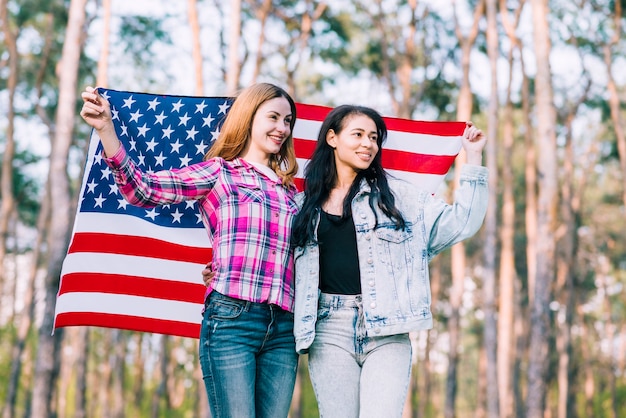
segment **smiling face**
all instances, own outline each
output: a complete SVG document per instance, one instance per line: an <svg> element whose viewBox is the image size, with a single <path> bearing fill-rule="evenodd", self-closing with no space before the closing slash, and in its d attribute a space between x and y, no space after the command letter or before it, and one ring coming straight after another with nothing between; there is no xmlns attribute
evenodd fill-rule
<svg viewBox="0 0 626 418"><path fill-rule="evenodd" d="M327 142L334 150L334 156L337 170L339 175L343 173L352 177L360 171L368 168L374 159L379 150L377 127L374 121L367 116L360 114L355 114L347 117L344 122L343 128L338 133L331 129L327 135Z"/></svg>
<svg viewBox="0 0 626 418"><path fill-rule="evenodd" d="M289 101L283 97L279 97L268 100L260 105L255 114L252 123L250 138L245 150L241 156L248 161L260 163L268 165L270 156L279 152L284 142L289 136L291 132L292 110Z"/></svg>

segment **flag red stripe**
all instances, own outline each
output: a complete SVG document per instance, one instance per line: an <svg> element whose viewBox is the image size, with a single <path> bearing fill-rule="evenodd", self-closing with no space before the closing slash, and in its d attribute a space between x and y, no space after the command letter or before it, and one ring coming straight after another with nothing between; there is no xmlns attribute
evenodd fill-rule
<svg viewBox="0 0 626 418"><path fill-rule="evenodd" d="M87 252L121 254L165 259L178 261L198 263L205 263L212 258L212 250L209 248L204 248L181 245L161 240L146 237L99 233L80 232L74 235L68 254L78 252Z"/></svg>
<svg viewBox="0 0 626 418"><path fill-rule="evenodd" d="M398 131L412 133L417 133L429 135L446 136L458 136L462 135L465 128L465 122L447 122L443 123L439 121L420 121L410 120L392 117L384 117L388 131ZM315 105L311 105L296 103L297 118L309 120L322 121L332 109L328 107Z"/></svg>
<svg viewBox="0 0 626 418"><path fill-rule="evenodd" d="M454 161L456 156L444 155L433 155L421 154L391 149L385 149L382 153L383 158L382 161L383 167L388 170L393 170L440 175L445 175L449 170L449 168ZM297 158L309 159L313 152L317 143L316 141L305 140L294 138L294 144Z"/></svg>
<svg viewBox="0 0 626 418"><path fill-rule="evenodd" d="M201 283L200 269L198 275L198 283L191 283L117 274L93 273L84 272L76 273L70 273L63 275L62 285L59 290L59 295L66 293L79 292L93 292L132 295L153 298L173 300L194 303L203 303L206 289Z"/></svg>
<svg viewBox="0 0 626 418"><path fill-rule="evenodd" d="M449 170L449 168L457 156L449 156L445 155L441 156L436 155L416 154L403 151L391 150L386 149L382 154L382 166L387 170L393 169L394 170L429 174L440 175L445 175Z"/></svg>
<svg viewBox="0 0 626 418"><path fill-rule="evenodd" d="M69 313L59 313L55 319L55 328L67 326L99 326L103 327L145 332L149 332L193 338L199 338L200 328L199 324L184 322L124 315L96 313L88 312L71 312Z"/></svg>

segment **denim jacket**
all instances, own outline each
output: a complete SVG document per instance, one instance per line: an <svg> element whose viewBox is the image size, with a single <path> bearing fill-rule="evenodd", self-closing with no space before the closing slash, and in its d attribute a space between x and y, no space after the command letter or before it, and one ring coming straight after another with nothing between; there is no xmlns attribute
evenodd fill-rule
<svg viewBox="0 0 626 418"><path fill-rule="evenodd" d="M396 204L408 226L403 230L396 229L392 221L377 207L378 225L374 230L375 217L368 203L369 187L365 181L352 202L352 214L355 225L366 332L376 336L391 335L432 328L431 297L429 278L429 262L436 254L476 233L482 225L487 210L488 194L488 171L485 167L465 164L462 168L459 187L456 191L454 204L449 204L426 191L420 190L406 181L390 178L389 183L396 199ZM315 242L295 249L295 292L294 331L297 352L302 354L307 352L315 337L319 290L319 248ZM316 221L319 226L319 211Z"/></svg>

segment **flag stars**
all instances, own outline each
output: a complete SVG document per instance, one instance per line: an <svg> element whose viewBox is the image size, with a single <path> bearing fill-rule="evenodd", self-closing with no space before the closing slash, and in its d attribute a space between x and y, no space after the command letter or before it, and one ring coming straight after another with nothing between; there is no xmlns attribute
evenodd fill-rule
<svg viewBox="0 0 626 418"><path fill-rule="evenodd" d="M183 215L183 213L179 212L178 208L176 208L175 212L171 213L171 215L173 218L172 223L181 223L181 219Z"/></svg>
<svg viewBox="0 0 626 418"><path fill-rule="evenodd" d="M191 119L191 117L189 117L187 113L185 113L184 116L181 116L179 117L180 121L179 126L181 125L186 126L189 119Z"/></svg>
<svg viewBox="0 0 626 418"><path fill-rule="evenodd" d="M172 152L178 153L181 151L179 151L182 145L178 139L177 139L175 143L169 145L172 147Z"/></svg>
<svg viewBox="0 0 626 418"><path fill-rule="evenodd" d="M102 170L101 171L101 180L106 178L108 180L112 173L110 168L107 166Z"/></svg>
<svg viewBox="0 0 626 418"><path fill-rule="evenodd" d="M219 129L215 129L215 130L211 132L212 137L211 140L211 141L215 141L218 137L220 133Z"/></svg>
<svg viewBox="0 0 626 418"><path fill-rule="evenodd" d="M139 109L135 112L130 114L130 121L133 122L138 122L139 118L143 116L143 114L141 114Z"/></svg>
<svg viewBox="0 0 626 418"><path fill-rule="evenodd" d="M94 164L99 165L103 164L102 163L103 156L102 155L102 151L98 152L96 152L94 158Z"/></svg>
<svg viewBox="0 0 626 418"><path fill-rule="evenodd" d="M128 128L123 122L120 126L121 130L121 135L119 136L128 136Z"/></svg>
<svg viewBox="0 0 626 418"><path fill-rule="evenodd" d="M196 223L202 223L202 217L200 213L196 213L195 216L196 214L197 219Z"/></svg>
<svg viewBox="0 0 626 418"><path fill-rule="evenodd" d="M210 127L212 123L212 122L216 119L212 117L212 114L209 114L209 115L203 118L202 118L204 122L203 123L202 127L206 126L209 127Z"/></svg>
<svg viewBox="0 0 626 418"><path fill-rule="evenodd" d="M138 165L144 165L145 167L145 156L140 152L137 156L138 161Z"/></svg>
<svg viewBox="0 0 626 418"><path fill-rule="evenodd" d="M119 120L119 113L117 109L113 108L111 108L112 120Z"/></svg>
<svg viewBox="0 0 626 418"><path fill-rule="evenodd" d="M162 151L158 156L155 156L156 163L154 164L162 166L164 165L163 163L167 157L164 156L163 153Z"/></svg>
<svg viewBox="0 0 626 418"><path fill-rule="evenodd" d="M104 201L107 199L103 197L101 193L98 197L94 199L95 201L94 207L98 207L102 208L103 206Z"/></svg>
<svg viewBox="0 0 626 418"><path fill-rule="evenodd" d="M163 125L164 120L166 117L166 116L162 110L161 114L157 115L155 115L156 120L154 125L159 124Z"/></svg>
<svg viewBox="0 0 626 418"><path fill-rule="evenodd" d="M119 190L117 185L116 183L113 183L109 184L110 189L109 194L113 194L115 195L119 194Z"/></svg>
<svg viewBox="0 0 626 418"><path fill-rule="evenodd" d="M195 145L195 146L197 150L196 154L204 155L206 153L206 149L208 146L207 144L206 146L202 140L200 143Z"/></svg>
<svg viewBox="0 0 626 418"><path fill-rule="evenodd" d="M196 201L194 200L186 200L185 203L185 209L194 209L195 207Z"/></svg>
<svg viewBox="0 0 626 418"><path fill-rule="evenodd" d="M192 126L191 130L187 130L186 132L187 134L187 138L185 139L190 139L193 141L195 140L195 136L200 132L195 130L195 126Z"/></svg>
<svg viewBox="0 0 626 418"><path fill-rule="evenodd" d="M149 103L149 107L148 110L151 110L156 111L156 108L160 103L156 97L154 99L148 102Z"/></svg>
<svg viewBox="0 0 626 418"><path fill-rule="evenodd" d="M228 109L231 106L228 104L229 103L225 101L222 105L219 105L219 113L217 114L226 114Z"/></svg>
<svg viewBox="0 0 626 418"><path fill-rule="evenodd" d="M153 137L149 142L146 142L147 150L153 152L155 152L155 149L157 145L157 143Z"/></svg>
<svg viewBox="0 0 626 418"><path fill-rule="evenodd" d="M86 184L87 188L87 192L85 193L95 193L95 189L97 186L97 184L93 178L90 182Z"/></svg>
<svg viewBox="0 0 626 418"><path fill-rule="evenodd" d="M204 109L207 105L206 106L204 99L201 103L197 104L196 105L196 109L195 113L199 113L202 114L204 110Z"/></svg>
<svg viewBox="0 0 626 418"><path fill-rule="evenodd" d="M136 144L138 143L133 139L132 138L129 140L130 150L133 151L137 151Z"/></svg>
<svg viewBox="0 0 626 418"><path fill-rule="evenodd" d="M128 205L128 202L124 199L117 199L118 203L118 209L126 209Z"/></svg>
<svg viewBox="0 0 626 418"><path fill-rule="evenodd" d="M158 213L156 212L156 208L152 208L151 210L146 210L146 212L145 217L150 218L153 222L155 219L157 215L158 217Z"/></svg>
<svg viewBox="0 0 626 418"><path fill-rule="evenodd" d="M130 109L132 106L136 101L137 100L134 100L132 95L122 101L124 101L124 106L123 104L122 108L127 107Z"/></svg>
<svg viewBox="0 0 626 418"><path fill-rule="evenodd" d="M166 128L162 130L163 134L163 138L166 138L171 139L171 135L174 131L175 130L171 129L171 125Z"/></svg>
<svg viewBox="0 0 626 418"><path fill-rule="evenodd" d="M137 128L139 132L139 136L141 136L145 137L148 130L149 132L150 128L146 126L148 125L146 124L145 124L141 127L139 127Z"/></svg>
<svg viewBox="0 0 626 418"><path fill-rule="evenodd" d="M180 112L180 110L183 105L182 100L179 99L179 101L175 103L172 104L173 108L172 111L175 112Z"/></svg>
<svg viewBox="0 0 626 418"><path fill-rule="evenodd" d="M185 154L185 156L179 158L181 162L181 167L185 167L189 165L189 164L192 160L193 159L189 157L188 154Z"/></svg>

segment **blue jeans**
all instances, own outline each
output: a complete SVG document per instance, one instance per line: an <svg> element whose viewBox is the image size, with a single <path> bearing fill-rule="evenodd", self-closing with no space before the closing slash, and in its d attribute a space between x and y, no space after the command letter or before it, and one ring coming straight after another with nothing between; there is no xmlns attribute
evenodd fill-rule
<svg viewBox="0 0 626 418"><path fill-rule="evenodd" d="M298 361L293 333L293 314L283 310L274 305L249 302L228 297L213 291L208 298L201 327L199 357L211 412L213 418L288 417L294 387Z"/></svg>
<svg viewBox="0 0 626 418"><path fill-rule="evenodd" d="M369 335L364 327L361 295L335 295L322 293L319 300L315 338L309 352L309 372L319 407L320 417L357 418L401 417L409 386L411 369L411 344L408 334L385 336Z"/></svg>

